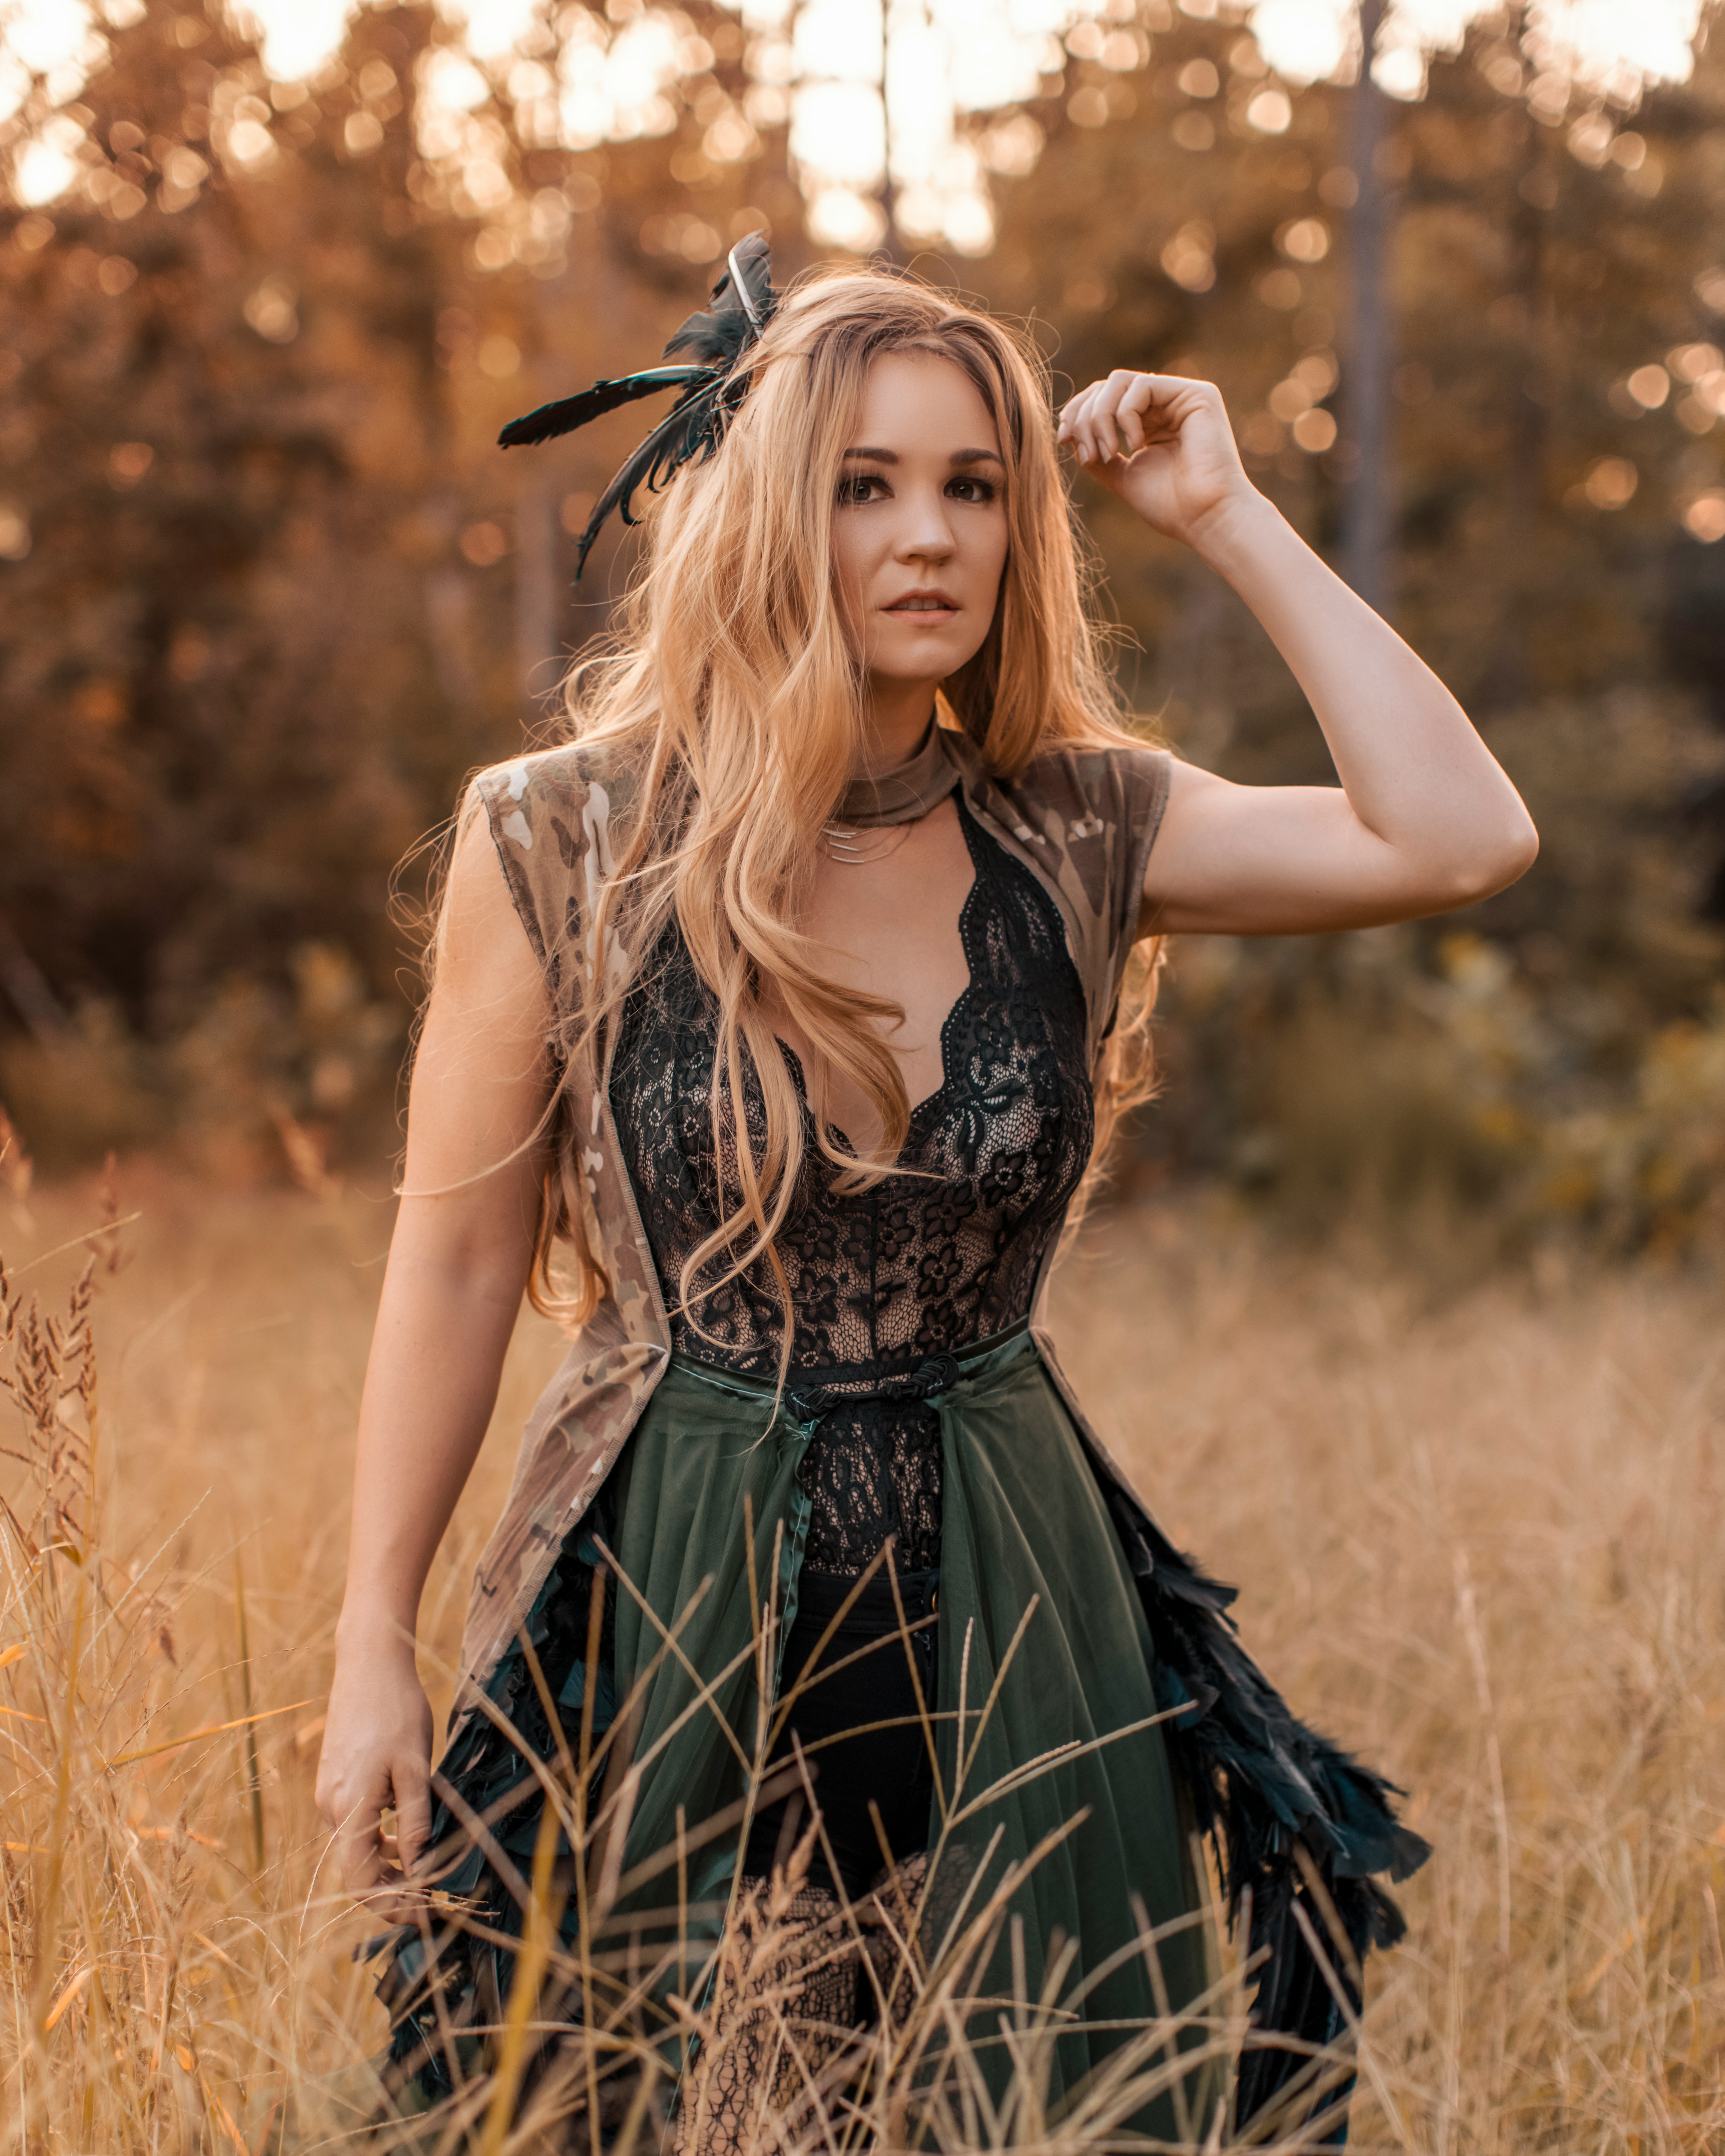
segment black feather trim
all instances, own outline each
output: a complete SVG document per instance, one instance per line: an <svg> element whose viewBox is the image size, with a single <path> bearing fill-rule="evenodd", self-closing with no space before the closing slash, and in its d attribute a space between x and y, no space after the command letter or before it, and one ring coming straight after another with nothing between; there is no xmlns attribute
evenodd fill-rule
<svg viewBox="0 0 1725 2156"><path fill-rule="evenodd" d="M699 385L692 387L625 462L603 493L578 543L576 577L578 580L591 548L612 509L618 508L625 526L637 523L631 504L636 489L644 485L649 492L657 492L685 461L716 446L718 410L725 379L710 369L701 369Z"/></svg>
<svg viewBox="0 0 1725 2156"><path fill-rule="evenodd" d="M1173 1546L1121 1486L1098 1473L1099 1483L1136 1578L1155 1645L1159 1704L1182 1711L1166 1726L1172 1764L1190 1794L1197 1825L1214 1846L1231 1911L1238 1916L1250 1893L1250 1953L1264 1956L1251 2016L1259 2042L1242 2057L1235 2107L1238 2125L1279 2099L1304 2111L1302 2119L1277 2120L1281 2129L1324 2117L1324 2148L1340 2148L1345 2137L1345 2088L1299 2099L1309 2046L1337 2044L1360 2003L1353 1974L1372 1947L1392 1945L1405 1930L1400 1912L1372 1875L1403 1881L1425 1862L1430 1845L1395 1818L1394 1786L1296 1717L1241 1645L1228 1609L1236 1595ZM1321 1965L1295 1912L1300 1905L1328 1967ZM1348 1943L1331 1942L1332 1910ZM1279 2048L1277 2036L1301 2048Z"/></svg>
<svg viewBox="0 0 1725 2156"><path fill-rule="evenodd" d="M772 291L769 250L764 236L755 233L734 248L726 274L713 288L709 309L691 315L668 341L665 354L688 352L709 365L731 369L770 318L778 296Z"/></svg>
<svg viewBox="0 0 1725 2156"><path fill-rule="evenodd" d="M530 446L567 434L614 409L664 388L680 388L683 393L672 412L634 452L606 489L578 544L577 582L606 516L616 507L625 524L633 524L632 500L639 486L660 490L685 463L716 449L726 416L741 403L747 381L730 379L747 346L762 334L776 305L767 239L757 232L738 243L729 255L726 271L713 288L710 308L687 317L666 345L665 355L689 354L696 364L661 367L598 382L578 395L552 402L508 424L498 436L501 447Z"/></svg>
<svg viewBox="0 0 1725 2156"><path fill-rule="evenodd" d="M507 424L498 435L500 447L532 446L575 430L615 408L662 390L703 380L709 370L704 365L650 368L624 377L598 382L583 393L546 404Z"/></svg>

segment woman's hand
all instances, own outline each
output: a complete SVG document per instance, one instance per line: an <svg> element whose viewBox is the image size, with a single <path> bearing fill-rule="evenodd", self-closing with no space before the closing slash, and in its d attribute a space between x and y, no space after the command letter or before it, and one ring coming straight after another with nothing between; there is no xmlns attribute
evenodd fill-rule
<svg viewBox="0 0 1725 2156"><path fill-rule="evenodd" d="M1219 391L1209 382L1118 370L1080 392L1062 408L1057 439L1072 444L1080 461L1090 473L1163 535L1194 547L1232 506L1259 499L1241 465Z"/></svg>
<svg viewBox="0 0 1725 2156"><path fill-rule="evenodd" d="M316 1804L331 1831L338 1868L346 1889L386 1922L410 1922L422 1897L406 1886L429 1837L429 1775L432 1717L409 1642L393 1635L339 1649L316 1785ZM396 1814L396 1835L383 1832L382 1814L392 1805Z"/></svg>

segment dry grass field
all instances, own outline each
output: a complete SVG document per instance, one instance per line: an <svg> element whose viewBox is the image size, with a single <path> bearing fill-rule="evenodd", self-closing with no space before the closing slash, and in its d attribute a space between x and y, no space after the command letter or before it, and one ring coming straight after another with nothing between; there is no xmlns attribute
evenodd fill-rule
<svg viewBox="0 0 1725 2156"><path fill-rule="evenodd" d="M1244 1636L1302 1712L1392 1772L1437 1854L1404 1895L1410 1938L1373 1969L1351 2146L1421 2156L1630 2156L1725 2149L1725 1333L1717 1278L1544 1268L1470 1282L1389 1260L1375 1245L1301 1252L1229 1211L1179 1205L1117 1211L1096 1222L1063 1276L1063 1337L1100 1421L1175 1537L1240 1586ZM324 1874L311 1785L344 1555L351 1434L391 1210L382 1193L213 1193L141 1166L120 1190L121 1265L99 1245L94 1316L95 1514L80 1496L84 1404L49 1400L86 1367L71 1296L102 1201L93 1182L0 1202L21 1382L33 1383L62 1555L33 1568L15 1525L0 1518L0 1798L5 1821L0 2122L18 2156L265 2148L285 2087L376 2049L383 2020L351 1952L364 1929ZM506 1485L516 1431L559 1348L548 1327L523 1319L487 1449L427 1594L425 1668L441 1704L472 1561ZM1 1487L25 1517L44 1491L8 1460ZM29 1418L1 1406L8 1446L29 1448ZM60 1332L30 1331L33 1295Z"/></svg>

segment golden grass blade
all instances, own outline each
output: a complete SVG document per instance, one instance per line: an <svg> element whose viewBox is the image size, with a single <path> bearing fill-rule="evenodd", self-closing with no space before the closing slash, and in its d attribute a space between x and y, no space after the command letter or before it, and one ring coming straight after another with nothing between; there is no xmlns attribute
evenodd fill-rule
<svg viewBox="0 0 1725 2156"><path fill-rule="evenodd" d="M978 1714L976 1727L968 1745L961 1745L962 1768L955 1775L951 1802L957 1805L980 1739L993 1714L1011 1667L1040 1601L1040 1595L1032 1594L999 1661L987 1699ZM970 1642L970 1629L968 1625L966 1648L967 1671ZM961 1721L961 1737L965 1727Z"/></svg>
<svg viewBox="0 0 1725 2156"><path fill-rule="evenodd" d="M897 1636L902 1642L909 1675L930 1764L937 1808L944 1830L951 1807L942 1774L933 1724L935 1717L925 1696L916 1657L910 1645L911 1630L918 1628L907 1625L896 1564L889 1568L889 1580L898 1625ZM962 1780L965 1727L963 1711L972 1629L968 1624L962 1664L957 1731L957 1755L959 1763L958 1780Z"/></svg>
<svg viewBox="0 0 1725 2156"><path fill-rule="evenodd" d="M234 1557L234 1596L239 1677L244 1714L241 1720L244 1778L252 1862L254 1871L262 1871L264 1853L263 1799L253 1702L248 1620L243 1562L238 1548Z"/></svg>
<svg viewBox="0 0 1725 2156"><path fill-rule="evenodd" d="M1716 1460L1725 1417L1715 1283L1645 1271L1470 1283L1435 1301L1364 1252L1284 1256L1236 1220L1225 1245L1173 1207L1157 1238L1131 1240L1064 1321L1101 1417L1142 1430L1143 1353L1163 1372L1153 1466L1207 1541L1253 1579L1241 1615L1249 1642L1337 1731L1424 1796L1415 1826L1441 1823L1440 1861L1409 1890L1409 1947L1371 1963L1352 2141L1417 2156L1640 2149L1656 2156L1725 2148L1725 1953L1715 1703L1725 1692L1716 1564L1725 1528ZM247 1617L282 1611L284 1691L320 1686L341 1559L321 1495L345 1467L342 1402L357 1385L373 1274L330 1266L327 1227L266 1193L217 1201L198 1192L175 1261L219 1285L110 1375L106 1473L124 1469L126 1501L75 1536L90 1595L75 1656L71 1558L39 1560L11 1462L0 1517L0 1636L17 1690L0 1720L0 1807L10 1869L0 1905L0 2101L8 2143L36 2156L287 2156L268 2118L280 2076L318 2072L377 2041L367 1989L311 1807L315 1749L284 1748L268 1794L266 1868L233 1864L234 1751L198 1740L233 1730L212 1641L233 1640L232 1555L187 1501L210 1483L257 1493L280 1532L245 1539ZM1111 2071L1055 2107L1041 2077L1062 2016L1096 2010L1088 1976L1024 1997L1016 2082L997 2107L964 2038L971 1978L999 1916L981 1885L932 1971L906 1912L891 1930L906 2019L870 2034L842 2090L797 2066L794 2011L773 2010L803 2115L774 2121L773 2156L859 2156L865 2148L982 2150L1033 2134L1041 2156L1124 2152L1133 2104L1169 2067L1163 2030L1127 2030ZM521 2099L536 2046L563 2035L554 1997L585 1975L593 2008L567 2094L576 2138L597 2094L646 2156L669 2082L651 2046L704 2023L657 2007L666 1985L700 1997L700 1969L632 1940L622 1914L572 1954L553 1941L523 2039L529 2059L501 2156L550 2129L543 2096ZM475 1534L508 1466L495 1455L439 1563L423 1664L439 1707L454 1685L454 1630ZM1207 2155L1311 2148L1324 2133L1291 2121L1351 2068L1312 2055L1291 2102L1246 2129L1194 2113L1190 2132ZM203 1344L254 1319L266 1294L316 1312L327 1348L254 1356L223 1375ZM402 2120L382 2139L443 2156L478 2143L489 2113L506 1993L451 2124ZM1234 1948L1201 2041L1240 2054L1253 1969ZM680 1916L675 1847L666 1859L661 1928L680 1940L723 1910L687 1907L694 1821L684 1820ZM131 1341L157 1316L151 1261L101 1284ZM34 1954L57 1846L57 1944L37 2025ZM88 1204L51 1191L35 1197L44 1247L81 1226ZM536 1378L528 1359L499 1412L525 1414ZM1471 1638L1458 1609L1455 1549L1472 1568ZM167 1686L190 1734L157 1743ZM1344 1971L1322 1905L1308 1909L1318 1948ZM1250 1430L1256 1473L1217 1432ZM308 1471L278 1471L290 1425ZM79 1671L67 1768L68 1656ZM179 1656L172 1676L156 1632L170 1623ZM1288 1549L1311 1550L1311 1577L1289 1575ZM999 2005L1016 2033L1022 1985ZM646 2065L632 2097L612 2078Z"/></svg>
<svg viewBox="0 0 1725 2156"><path fill-rule="evenodd" d="M492 2079L491 2095L475 2156L500 2156L513 2123L515 2097L526 2063L529 2031L557 1920L551 1902L552 1871L558 1837L557 1814L547 1805L542 1811L535 1847L531 1897L521 1948L516 1957L506 2015Z"/></svg>
<svg viewBox="0 0 1725 2156"><path fill-rule="evenodd" d="M225 2104L212 2085L207 2075L199 2068L197 2078L208 2110L212 2113L238 2156L254 2156L254 2153Z"/></svg>
<svg viewBox="0 0 1725 2156"><path fill-rule="evenodd" d="M1074 1740L1051 1749L1014 1768L974 1796L952 1815L953 1825L961 1824L986 1806L1050 1771L1052 1768L1101 1749L1172 1719L1187 1711L1183 1706L1163 1711L1088 1740Z"/></svg>
<svg viewBox="0 0 1725 2156"><path fill-rule="evenodd" d="M22 1278L57 1257L89 1244L93 1237L110 1233L143 1219L145 1214L140 1210L113 1220L104 1222L100 1228L76 1235L13 1270L13 1278Z"/></svg>
<svg viewBox="0 0 1725 2156"><path fill-rule="evenodd" d="M87 1964L65 1984L50 2008L43 2022L43 2033L44 2036L51 2032L95 1974L93 1964Z"/></svg>
<svg viewBox="0 0 1725 2156"><path fill-rule="evenodd" d="M704 1579L675 1625L666 1626L600 1537L594 1540L624 1589L629 1593L639 1610L660 1637L661 1650L673 1656L698 1691L690 1710L703 1706L709 1707L745 1774L751 1766L748 1752L718 1708L716 1697L716 1686L753 1656L753 1645L739 1651L715 1679L703 1679L681 1645L680 1635L697 1603L712 1589L712 1576ZM628 1709L619 1709L619 1722L622 1722Z"/></svg>
<svg viewBox="0 0 1725 2156"><path fill-rule="evenodd" d="M178 1738L116 1754L104 1759L101 1764L109 1770L171 1753L203 1738L234 1731L248 1725L295 1711L313 1702L313 1697L309 1697L275 1709L258 1711L251 1714L200 1727Z"/></svg>
<svg viewBox="0 0 1725 2156"><path fill-rule="evenodd" d="M39 2045L44 2034L43 2025L57 1948L68 1826L72 1799L73 1748L75 1732L87 1582L81 1572L75 1585L66 1661L65 1706L57 1750L52 1827L49 1837L48 1876L38 1915L34 1947L35 1969L32 2020Z"/></svg>
<svg viewBox="0 0 1725 2156"><path fill-rule="evenodd" d="M587 1873L587 1819L605 1598L605 1576L602 1568L594 1568L590 1586L588 1629L585 1644L582 1702L572 1797L574 1823L571 1838L578 1908L578 1937L584 1945L590 1935L589 1887ZM593 2027L594 2003L589 1954L582 1953L580 1986L583 2025ZM585 2048L589 2119L598 2117L598 2062L591 2045ZM553 1716L561 1737L561 1721Z"/></svg>

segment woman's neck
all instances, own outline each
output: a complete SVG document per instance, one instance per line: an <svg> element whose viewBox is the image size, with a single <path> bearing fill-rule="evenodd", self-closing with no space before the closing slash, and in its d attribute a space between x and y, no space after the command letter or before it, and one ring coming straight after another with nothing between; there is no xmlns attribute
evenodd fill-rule
<svg viewBox="0 0 1725 2156"><path fill-rule="evenodd" d="M937 683L883 681L870 680L865 717L865 742L860 776L872 777L892 771L914 757L924 741L934 714Z"/></svg>

